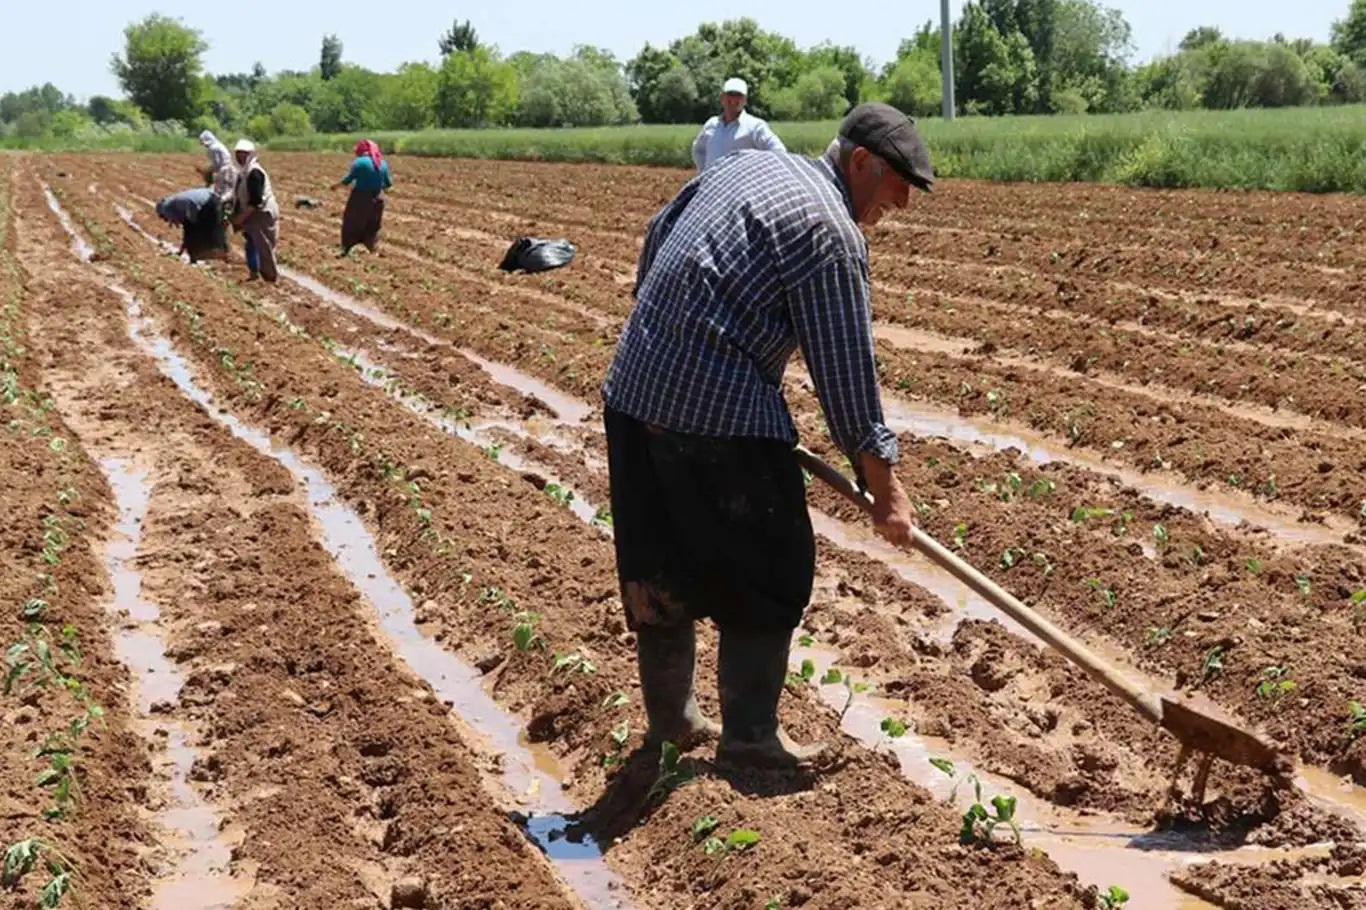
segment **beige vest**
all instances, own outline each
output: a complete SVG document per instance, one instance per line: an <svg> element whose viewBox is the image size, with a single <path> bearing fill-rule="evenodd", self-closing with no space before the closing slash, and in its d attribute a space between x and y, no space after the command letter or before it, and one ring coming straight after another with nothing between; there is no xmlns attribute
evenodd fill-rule
<svg viewBox="0 0 1366 910"><path fill-rule="evenodd" d="M273 192L271 181L268 174L256 159L252 159L247 166L239 172L236 190L236 208L238 212L244 211L250 206L247 177L252 171L260 171L264 177L263 200L261 208L269 212L278 219L279 211Z"/></svg>

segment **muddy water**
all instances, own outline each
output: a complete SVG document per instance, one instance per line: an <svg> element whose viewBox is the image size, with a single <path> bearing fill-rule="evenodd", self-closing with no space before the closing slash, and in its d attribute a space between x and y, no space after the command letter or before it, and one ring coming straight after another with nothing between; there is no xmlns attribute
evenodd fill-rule
<svg viewBox="0 0 1366 910"><path fill-rule="evenodd" d="M426 399L419 395L404 395L388 381L389 371L382 365L362 353L338 348L335 353L344 359L352 360L360 369L360 375L366 383L386 391L394 400L442 431L485 449L495 441L486 434L486 427L506 428L515 425L510 421L491 422L486 424L472 424L452 419L442 414ZM544 466L512 450L504 448L497 452L496 461L514 471L530 473L540 476L549 484L555 484L573 496L566 506L584 522L595 527L603 527L597 522L598 506L582 498Z"/></svg>
<svg viewBox="0 0 1366 910"><path fill-rule="evenodd" d="M535 755L520 743L521 724L498 705L482 688L482 674L419 633L413 602L401 585L391 576L379 556L375 540L358 515L342 501L320 471L305 462L289 449L274 446L268 435L216 406L210 394L195 382L187 362L142 313L139 299L111 279L105 283L125 301L129 337L155 360L160 371L207 414L224 425L237 438L287 468L305 491L310 510L321 531L323 545L349 580L365 596L376 613L381 634L411 669L431 686L437 698L451 705L458 719L502 754L503 783L526 809L526 832L549 858L571 888L589 908L630 908L620 881L605 864L601 849L586 835L575 833L573 841L564 835L571 825L568 815L575 810L561 792L564 775L548 755ZM200 910L199 904L170 904L163 910ZM53 211L63 214L55 198L48 195ZM79 237L66 218L62 222L74 238ZM218 910L212 903L201 910Z"/></svg>
<svg viewBox="0 0 1366 910"><path fill-rule="evenodd" d="M234 436L285 466L305 488L310 509L322 532L323 546L376 611L382 633L402 659L431 686L437 697L451 704L459 718L503 754L504 783L528 808L535 823L527 829L580 896L592 907L625 907L619 884L603 863L601 851L589 839L576 844L552 835L569 827L565 816L574 809L561 795L561 775L550 775L538 767L538 760L519 744L520 723L501 709L482 687L482 675L418 632L413 602L380 560L373 537L353 509L343 503L320 471L304 462L290 450L274 447L267 435L214 406L211 397L193 381L188 366L165 338L157 334L140 314L136 298L127 297L131 336L155 357L162 372L207 413L227 426Z"/></svg>
<svg viewBox="0 0 1366 910"><path fill-rule="evenodd" d="M158 607L143 598L136 560L150 496L146 472L134 470L124 459L108 458L99 461L114 493L119 517L107 549L107 568L113 583L113 599L108 610L137 624L117 635L114 651L133 676L139 705L139 730L150 742L157 743L159 730L165 732L165 772L169 777L170 803L159 818L168 835L163 840L172 864L153 881L152 910L228 910L250 889L250 883L233 877L230 870L232 845L221 836L218 812L201 799L189 782L189 774L197 755L190 726L177 721L152 718L153 705L176 702L183 680L165 654Z"/></svg>
<svg viewBox="0 0 1366 910"><path fill-rule="evenodd" d="M557 422L570 425L580 424L595 412L592 406L549 385L509 365L489 360L470 350L457 348L449 342L408 323L389 316L348 295L336 291L308 275L289 268L279 267L280 274L320 299L386 329L399 331L433 346L451 348L485 371L494 382L516 390L541 402L555 413ZM134 213L122 206L115 205L115 209L121 218L151 242L168 251L174 251L176 247L148 233L138 224ZM56 206L56 200L50 198L50 204ZM69 220L63 223L71 231Z"/></svg>
<svg viewBox="0 0 1366 910"><path fill-rule="evenodd" d="M998 452L1013 448L1038 465L1056 462L1071 464L1102 476L1112 475L1150 499L1184 509L1196 514L1207 513L1211 519L1234 528L1245 522L1269 531L1282 540L1295 543L1343 544L1344 535L1353 529L1337 519L1328 525L1306 524L1261 506L1249 499L1165 481L1160 474L1145 474L1107 462L1098 456L1074 449L1016 427L1007 430L986 420L963 417L949 410L884 394L883 403L885 418L890 429L919 436L944 438L956 444L985 447ZM809 376L790 370L796 379L809 389L811 385Z"/></svg>
<svg viewBox="0 0 1366 910"><path fill-rule="evenodd" d="M842 729L870 748L894 754L904 775L942 799L965 811L976 799L968 774L980 780L984 805L998 794L1017 797L1016 817L1025 847L1044 850L1062 869L1076 873L1081 882L1103 890L1118 884L1134 896L1132 905L1147 910L1213 910L1216 906L1179 890L1167 877L1174 871L1215 858L1228 863L1258 864L1299 856L1302 852L1248 847L1223 851L1197 850L1178 836L1150 832L1113 819L1069 813L1022 791L1014 782L991 775L958 756L947 743L909 732L893 740L880 729L884 717L898 718L899 703L862 694L851 695L842 684L818 685L822 701L837 712L843 711ZM837 663L835 653L825 648L793 646L791 658L794 671L808 658L816 666L816 680ZM930 764L931 758L951 760L955 776L951 778ZM1009 837L1009 829L1003 825L994 836ZM842 672L856 674L857 668L838 667Z"/></svg>

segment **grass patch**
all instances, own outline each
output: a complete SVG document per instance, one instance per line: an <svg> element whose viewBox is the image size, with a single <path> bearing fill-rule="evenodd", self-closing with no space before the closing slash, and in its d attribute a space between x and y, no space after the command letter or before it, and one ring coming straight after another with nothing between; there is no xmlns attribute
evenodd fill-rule
<svg viewBox="0 0 1366 910"><path fill-rule="evenodd" d="M1130 186L1366 192L1366 105L1270 110L1155 112L1121 115L1045 116L959 119L950 124L934 118L921 123L940 176L1003 181L1050 182L1104 182ZM589 129L499 129L369 133L389 152L413 156L509 159L691 167L690 147L697 125L648 125ZM820 153L836 131L836 122L775 123L774 128L792 151ZM266 146L278 150L350 152L360 135L314 135L271 140Z"/></svg>

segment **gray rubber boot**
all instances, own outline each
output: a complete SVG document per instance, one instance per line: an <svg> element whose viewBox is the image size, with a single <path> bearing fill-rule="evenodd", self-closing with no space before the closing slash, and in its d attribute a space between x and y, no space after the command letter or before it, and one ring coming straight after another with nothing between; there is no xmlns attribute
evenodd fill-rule
<svg viewBox="0 0 1366 910"><path fill-rule="evenodd" d="M719 725L704 716L697 705L693 688L695 660L695 633L693 621L686 620L676 626L640 625L636 632L638 668L649 726L645 743L647 748L658 748L665 740L685 749L705 740L715 739L720 733Z"/></svg>
<svg viewBox="0 0 1366 910"><path fill-rule="evenodd" d="M720 633L719 686L722 709L722 732L717 751L717 761L764 767L793 767L816 758L827 749L823 742L800 747L789 739L778 721L777 707L786 679L791 636L789 631L755 632L724 629Z"/></svg>

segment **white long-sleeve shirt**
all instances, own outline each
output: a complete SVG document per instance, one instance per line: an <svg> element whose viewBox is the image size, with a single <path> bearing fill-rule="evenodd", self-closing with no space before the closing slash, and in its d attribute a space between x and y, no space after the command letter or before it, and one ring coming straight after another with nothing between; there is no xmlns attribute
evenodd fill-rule
<svg viewBox="0 0 1366 910"><path fill-rule="evenodd" d="M742 110L734 122L725 123L720 115L711 117L704 125L692 144L692 157L699 171L704 170L713 163L732 151L739 149L755 149L784 152L786 147L764 120Z"/></svg>

